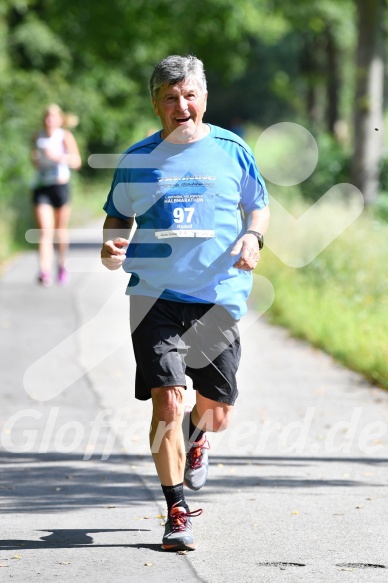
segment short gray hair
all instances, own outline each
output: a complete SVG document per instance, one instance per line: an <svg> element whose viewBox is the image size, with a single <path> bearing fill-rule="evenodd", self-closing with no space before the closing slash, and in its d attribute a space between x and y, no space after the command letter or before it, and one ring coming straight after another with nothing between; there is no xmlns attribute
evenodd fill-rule
<svg viewBox="0 0 388 583"><path fill-rule="evenodd" d="M171 55L164 59L156 65L150 79L149 85L151 97L156 100L160 88L164 85L174 85L188 79L195 81L202 93L206 93L207 87L204 69L203 62L191 54L185 57L177 55Z"/></svg>

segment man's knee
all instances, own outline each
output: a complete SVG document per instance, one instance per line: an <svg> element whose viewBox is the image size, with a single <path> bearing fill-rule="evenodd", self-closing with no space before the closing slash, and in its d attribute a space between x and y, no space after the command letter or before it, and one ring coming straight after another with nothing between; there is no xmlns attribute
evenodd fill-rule
<svg viewBox="0 0 388 583"><path fill-rule="evenodd" d="M200 428L203 427L212 432L218 432L226 430L230 424L232 418L233 406L227 404L219 403L213 407L208 407L207 409L201 410L197 407L197 412L200 419L199 423L196 425Z"/></svg>
<svg viewBox="0 0 388 583"><path fill-rule="evenodd" d="M184 414L184 388L179 386L169 386L167 387L160 387L152 389L151 391L153 406L153 418L157 421L165 421L166 423L170 423L174 421L181 422Z"/></svg>
<svg viewBox="0 0 388 583"><path fill-rule="evenodd" d="M226 430L230 424L232 417L232 410L229 406L227 407L217 408L214 416L213 425L213 431L218 432Z"/></svg>

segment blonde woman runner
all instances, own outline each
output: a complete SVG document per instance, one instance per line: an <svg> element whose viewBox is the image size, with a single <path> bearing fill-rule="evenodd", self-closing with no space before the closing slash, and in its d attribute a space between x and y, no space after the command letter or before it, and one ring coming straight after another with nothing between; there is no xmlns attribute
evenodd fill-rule
<svg viewBox="0 0 388 583"><path fill-rule="evenodd" d="M50 286L52 282L52 274L54 251L54 241L57 241L57 279L59 284L65 284L68 280L68 273L65 268L65 262L68 245L68 235L67 230L71 211L70 202L70 169L79 169L81 165L80 153L75 139L72 133L63 127L65 123L65 115L58 105L52 104L46 108L43 121L44 128L34 137L32 156L33 162L37 170L33 192L33 201L37 225L40 231L39 238L39 272L38 281L45 287ZM73 121L77 119L72 115Z"/></svg>

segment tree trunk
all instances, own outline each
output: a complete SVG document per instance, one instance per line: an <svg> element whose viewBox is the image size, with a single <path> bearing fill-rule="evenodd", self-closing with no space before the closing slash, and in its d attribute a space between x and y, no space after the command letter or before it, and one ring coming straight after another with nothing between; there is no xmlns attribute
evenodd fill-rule
<svg viewBox="0 0 388 583"><path fill-rule="evenodd" d="M355 0L358 14L358 38L356 72L357 70L355 109L355 147L352 168L352 183L362 191L366 204L371 204L376 200L378 192L380 163L383 150L383 91L384 75L382 34L383 4L382 0Z"/></svg>
<svg viewBox="0 0 388 583"><path fill-rule="evenodd" d="M306 110L309 121L314 125L319 125L323 118L321 92L321 77L322 77L320 60L321 52L321 45L319 36L308 32L302 35L303 41L303 47L300 58L300 68L307 85L306 92Z"/></svg>
<svg viewBox="0 0 388 583"><path fill-rule="evenodd" d="M327 83L327 95L326 118L328 131L333 135L335 135L336 123L338 122L339 114L339 95L340 89L339 66L339 60L338 49L333 32L329 26L325 32L326 38L326 65L327 71L326 75Z"/></svg>

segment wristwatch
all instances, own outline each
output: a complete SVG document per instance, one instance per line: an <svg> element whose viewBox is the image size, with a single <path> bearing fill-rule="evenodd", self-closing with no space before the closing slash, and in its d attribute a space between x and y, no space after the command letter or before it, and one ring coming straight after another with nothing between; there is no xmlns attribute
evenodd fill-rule
<svg viewBox="0 0 388 583"><path fill-rule="evenodd" d="M260 251L263 248L264 244L264 238L262 234L256 231L252 230L248 230L247 229L246 234L251 234L255 235L258 241Z"/></svg>

